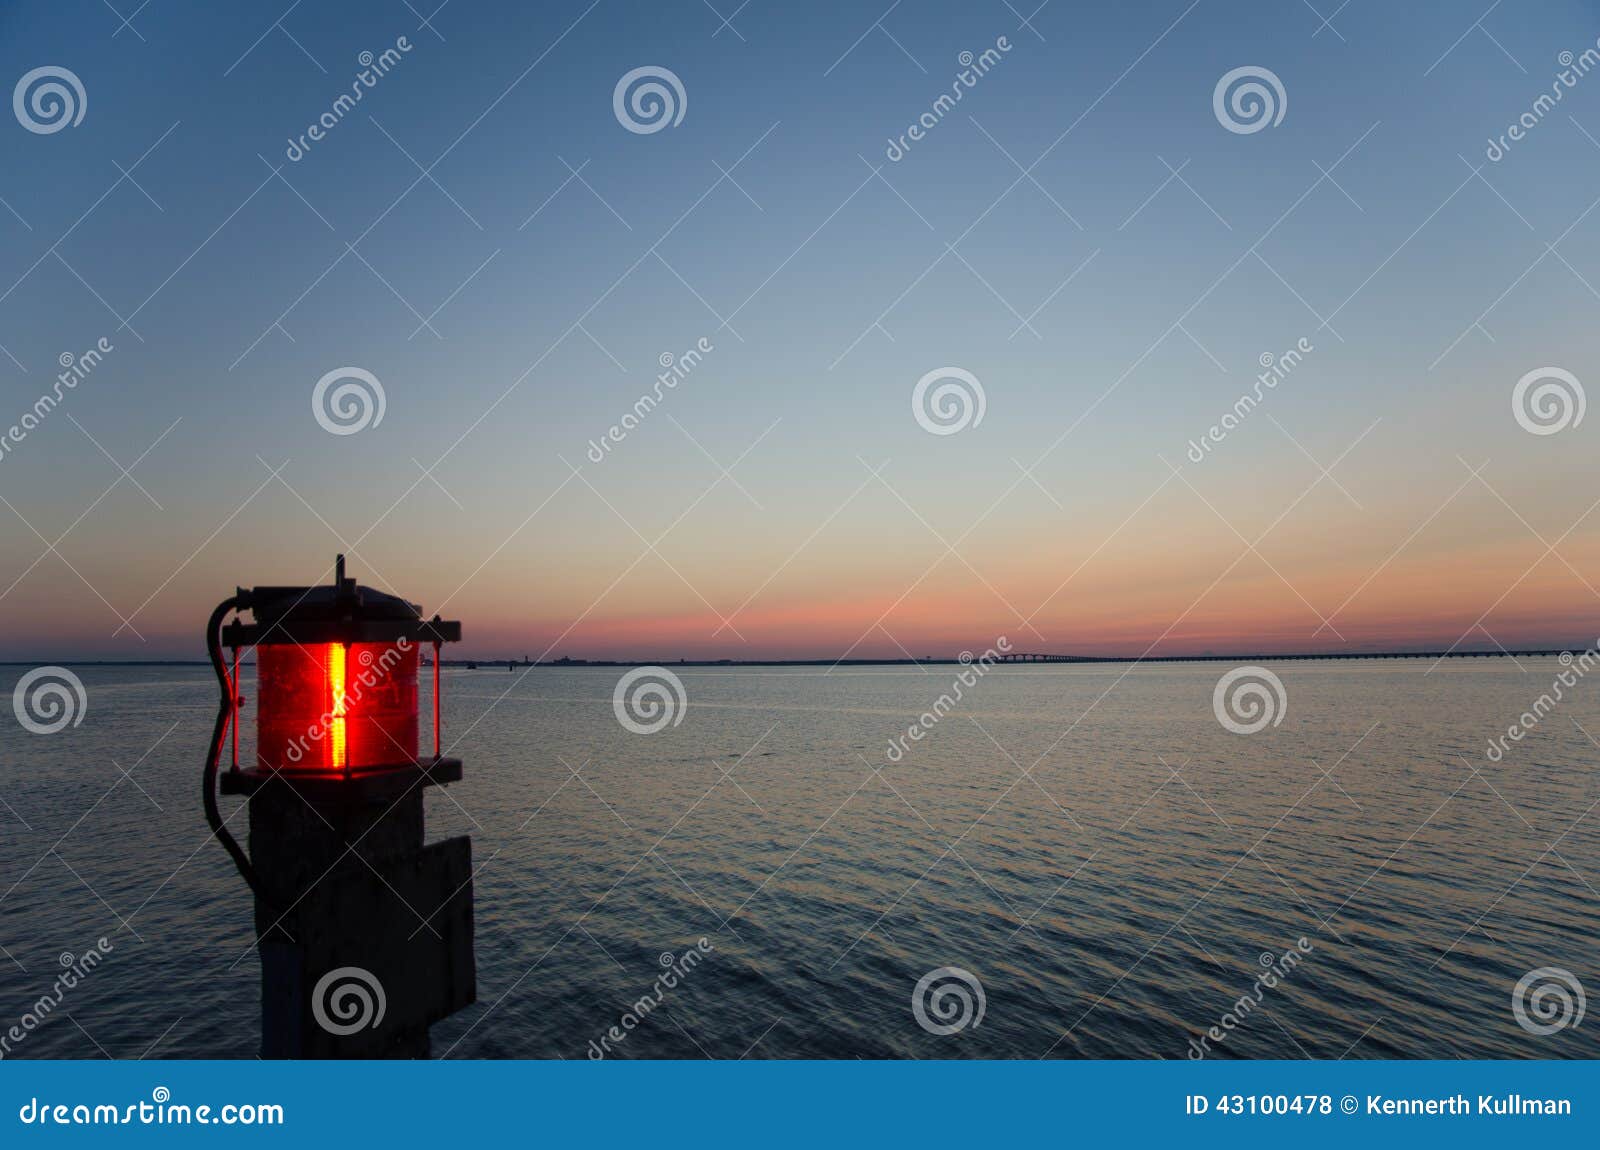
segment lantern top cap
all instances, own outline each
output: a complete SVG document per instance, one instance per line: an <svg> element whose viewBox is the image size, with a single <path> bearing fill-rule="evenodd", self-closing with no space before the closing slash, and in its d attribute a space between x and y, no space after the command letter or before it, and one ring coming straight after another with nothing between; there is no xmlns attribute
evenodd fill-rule
<svg viewBox="0 0 1600 1150"><path fill-rule="evenodd" d="M336 557L334 583L309 586L263 586L239 591L240 606L253 612L254 627L235 622L225 629L224 643L240 647L274 643L391 642L401 639L430 642L448 642L460 640L460 623L423 619L420 607L402 598L361 585L345 575L344 555Z"/></svg>

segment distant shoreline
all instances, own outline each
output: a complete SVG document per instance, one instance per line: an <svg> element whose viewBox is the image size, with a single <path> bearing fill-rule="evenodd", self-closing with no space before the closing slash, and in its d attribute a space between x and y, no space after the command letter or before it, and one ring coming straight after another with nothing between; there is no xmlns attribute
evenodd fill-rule
<svg viewBox="0 0 1600 1150"><path fill-rule="evenodd" d="M1017 657L994 665L1059 665L1216 662L1247 663L1416 659L1527 658L1578 655L1589 647L1558 647L1512 650L1394 651L1347 653L1270 653L1115 656L1046 655ZM501 658L443 659L440 667L458 669L598 669L650 666L705 668L920 666L967 665L976 660L950 657L918 659L855 658L847 659L803 659L557 660L534 662ZM211 667L207 660L0 660L0 666L36 666L46 663L63 666L94 667Z"/></svg>

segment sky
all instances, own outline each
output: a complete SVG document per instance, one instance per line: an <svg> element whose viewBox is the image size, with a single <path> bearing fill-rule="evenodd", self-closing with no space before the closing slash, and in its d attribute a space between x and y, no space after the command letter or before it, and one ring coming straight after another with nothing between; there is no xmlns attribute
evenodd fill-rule
<svg viewBox="0 0 1600 1150"><path fill-rule="evenodd" d="M67 123L15 99L0 142L0 660L197 658L209 608L239 585L323 582L338 551L361 580L462 621L470 655L642 659L945 655L988 648L1099 654L1527 647L1600 637L1600 415L1578 418L1600 342L1600 82L1580 57L1600 36L1600 6L1314 3L893 3L364 2L279 6L69 0L0 5L0 78L15 86L37 68L66 69L79 85ZM109 348L21 437L5 432L55 389L61 362ZM673 106L652 122L616 91L635 69L648 69ZM1218 84L1238 68L1271 105L1254 123ZM380 388L383 412L329 412L330 395ZM1256 375L1293 348L1290 366L1265 387ZM690 365L659 386L664 355Z"/></svg>

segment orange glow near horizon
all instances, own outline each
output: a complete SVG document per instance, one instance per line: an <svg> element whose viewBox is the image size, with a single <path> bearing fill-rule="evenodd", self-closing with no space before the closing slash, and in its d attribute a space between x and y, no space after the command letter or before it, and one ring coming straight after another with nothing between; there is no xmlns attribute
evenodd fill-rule
<svg viewBox="0 0 1600 1150"><path fill-rule="evenodd" d="M1373 576L1380 560L1280 567L1284 578L1260 561L1243 563L1211 587L1231 557L1200 556L1183 569L1142 564L1122 557L1084 570L1050 599L1073 566L1052 567L1047 575L992 566L990 588L953 563L910 591L892 578L862 582L845 595L819 585L777 589L735 613L737 599L723 611L682 597L658 610L614 600L608 613L597 612L577 624L553 611L531 618L475 617L470 654L586 658L718 659L950 656L962 650L980 651L1005 634L1015 649L1090 655L1325 652L1589 644L1600 631L1600 600L1553 556L1540 563L1537 549L1486 549L1404 557ZM1571 558L1581 563L1594 557L1594 546L1574 540Z"/></svg>
<svg viewBox="0 0 1600 1150"><path fill-rule="evenodd" d="M1541 506L1529 492L1505 488L1516 506L1538 507L1529 530L1494 497L1447 475L1420 508L1386 505L1364 490L1371 512L1363 516L1327 500L1275 528L1253 551L1176 483L1124 525L1096 500L1073 506L1067 528L1054 533L996 516L959 556L947 555L926 528L862 506L858 522L837 520L800 553L783 533L670 538L659 558L624 547L491 549L489 563L465 545L450 553L373 552L356 566L364 582L467 622L467 639L454 658L716 660L944 657L985 650L1004 634L1017 650L1104 656L1529 648L1592 643L1600 632L1600 593L1582 573L1600 569L1600 515L1582 519L1585 487L1553 488ZM21 618L7 636L7 659L200 657L191 607L241 571L290 585L296 572L327 564L308 544L304 554L249 554L222 573L186 569L137 620L141 639L126 631L108 643L108 626L62 607L48 578L35 573L9 599ZM1247 538L1271 524L1277 501L1227 506ZM321 710L332 704L333 676L354 671L346 666L317 668ZM344 766L358 753L347 712L360 701L346 698ZM159 587L169 573L154 565L137 576ZM967 519L955 513L938 527L954 538ZM112 577L89 560L80 569L93 583ZM1031 530L1027 547L1008 544Z"/></svg>

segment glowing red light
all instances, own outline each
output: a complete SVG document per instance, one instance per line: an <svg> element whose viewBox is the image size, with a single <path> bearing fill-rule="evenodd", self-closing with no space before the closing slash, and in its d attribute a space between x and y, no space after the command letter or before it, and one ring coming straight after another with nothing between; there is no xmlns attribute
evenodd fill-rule
<svg viewBox="0 0 1600 1150"><path fill-rule="evenodd" d="M416 762L418 735L417 645L408 642L262 646L257 648L257 724L259 765L264 769L340 773Z"/></svg>
<svg viewBox="0 0 1600 1150"><path fill-rule="evenodd" d="M327 734L330 765L342 771L347 767L348 757L347 739L348 701L346 691L346 661L349 649L343 644L330 645L326 662L328 691L330 699L330 720Z"/></svg>

